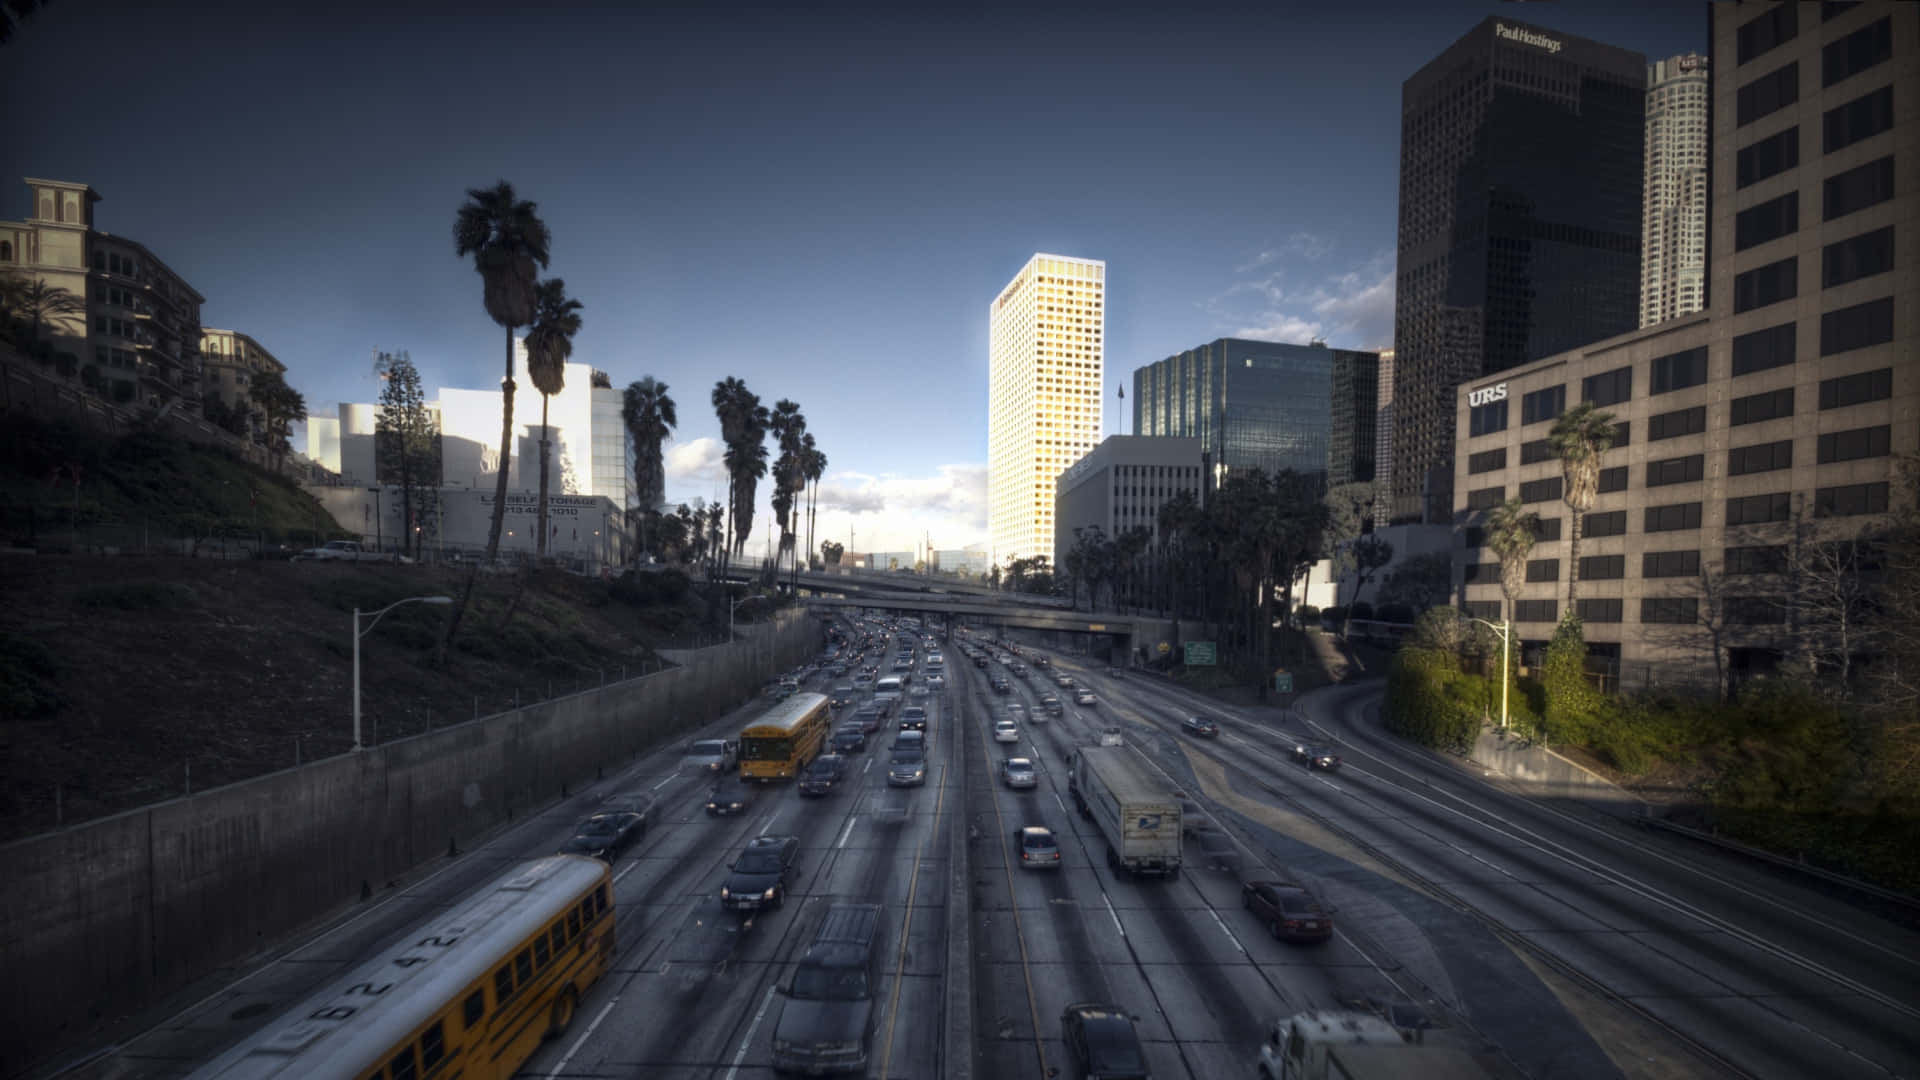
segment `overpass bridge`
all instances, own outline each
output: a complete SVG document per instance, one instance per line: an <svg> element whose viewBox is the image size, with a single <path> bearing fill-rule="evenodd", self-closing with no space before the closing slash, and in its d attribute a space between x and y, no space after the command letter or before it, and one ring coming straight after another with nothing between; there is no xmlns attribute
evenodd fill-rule
<svg viewBox="0 0 1920 1080"><path fill-rule="evenodd" d="M926 595L947 596L981 603L1050 609L1070 609L1073 605L1070 599L996 590L983 583L908 573L830 567L822 570L802 569L796 574L790 569L781 571L779 580L784 583L792 580L798 587L809 591L868 596L896 595L907 596ZM765 560L750 557L738 559L717 572L718 576L737 581L746 581L760 577L766 567Z"/></svg>

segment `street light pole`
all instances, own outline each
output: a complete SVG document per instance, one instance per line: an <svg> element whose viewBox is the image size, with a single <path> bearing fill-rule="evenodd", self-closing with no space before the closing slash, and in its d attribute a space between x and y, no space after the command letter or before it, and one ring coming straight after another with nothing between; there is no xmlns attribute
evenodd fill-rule
<svg viewBox="0 0 1920 1080"><path fill-rule="evenodd" d="M447 605L453 603L450 596L420 596L403 599L376 611L366 613L371 619L364 631L359 625L363 613L357 607L353 609L353 659L352 692L353 740L352 750L357 752L365 749L362 740L361 674L361 638L372 630L382 616L396 607L411 602L419 602L436 605Z"/></svg>
<svg viewBox="0 0 1920 1080"><path fill-rule="evenodd" d="M1503 618L1501 624L1496 625L1486 620L1469 616L1470 621L1478 622L1501 634L1502 642L1501 697L1501 727L1503 732L1508 729L1508 684L1510 680L1509 654L1510 642L1510 622Z"/></svg>

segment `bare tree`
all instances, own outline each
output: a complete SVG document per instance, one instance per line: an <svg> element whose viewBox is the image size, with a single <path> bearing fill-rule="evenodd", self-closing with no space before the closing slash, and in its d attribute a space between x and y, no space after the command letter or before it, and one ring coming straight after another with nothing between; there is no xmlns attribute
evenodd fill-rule
<svg viewBox="0 0 1920 1080"><path fill-rule="evenodd" d="M1790 546L1789 601L1795 613L1794 646L1812 673L1829 672L1836 678L1840 695L1851 696L1854 659L1872 647L1879 632L1874 622L1883 536L1863 528L1845 536L1823 537L1813 532L1803 516L1796 524L1796 542Z"/></svg>

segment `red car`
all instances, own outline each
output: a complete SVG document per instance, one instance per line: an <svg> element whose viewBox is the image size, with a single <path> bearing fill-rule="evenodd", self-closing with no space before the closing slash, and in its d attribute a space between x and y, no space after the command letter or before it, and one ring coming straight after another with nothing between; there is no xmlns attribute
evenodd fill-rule
<svg viewBox="0 0 1920 1080"><path fill-rule="evenodd" d="M1281 881L1264 880L1249 882L1243 886L1243 905L1263 922L1276 939L1300 942L1323 942L1331 937L1333 930L1332 916L1307 889L1295 884Z"/></svg>

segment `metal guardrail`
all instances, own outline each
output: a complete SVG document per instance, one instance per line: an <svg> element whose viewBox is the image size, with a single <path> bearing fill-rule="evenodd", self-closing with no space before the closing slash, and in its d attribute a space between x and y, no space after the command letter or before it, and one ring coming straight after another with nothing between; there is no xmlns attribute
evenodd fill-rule
<svg viewBox="0 0 1920 1080"><path fill-rule="evenodd" d="M1656 816L1647 815L1633 818L1636 824L1677 834L1689 839L1709 844L1751 858L1805 874L1860 893L1920 911L1920 898L1888 889L1878 885L1719 836L1715 834L1672 822Z"/></svg>

